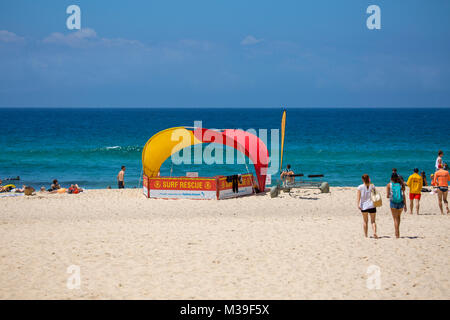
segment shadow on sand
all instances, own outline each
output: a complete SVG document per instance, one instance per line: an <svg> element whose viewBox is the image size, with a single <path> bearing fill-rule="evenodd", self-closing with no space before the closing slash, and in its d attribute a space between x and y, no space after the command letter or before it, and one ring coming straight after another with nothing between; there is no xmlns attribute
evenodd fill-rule
<svg viewBox="0 0 450 320"><path fill-rule="evenodd" d="M292 196L292 197L303 200L319 200L319 198L315 197L310 197L296 196Z"/></svg>
<svg viewBox="0 0 450 320"><path fill-rule="evenodd" d="M420 213L419 216L423 216L422 215L426 216L435 215L440 215L436 213ZM416 215L418 214L413 214Z"/></svg>
<svg viewBox="0 0 450 320"><path fill-rule="evenodd" d="M414 236L400 236L401 239L424 239L424 237ZM378 239L389 239L394 238L396 237L390 236L379 236ZM370 238L375 238L372 236L370 236Z"/></svg>

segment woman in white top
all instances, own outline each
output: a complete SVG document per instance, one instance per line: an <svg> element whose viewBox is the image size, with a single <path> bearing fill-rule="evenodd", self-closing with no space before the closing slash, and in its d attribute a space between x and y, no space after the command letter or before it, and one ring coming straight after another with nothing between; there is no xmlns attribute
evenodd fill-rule
<svg viewBox="0 0 450 320"><path fill-rule="evenodd" d="M444 154L442 150L439 150L438 152L438 156L436 160L435 166L436 170L437 171L442 168L443 168L442 158Z"/></svg>
<svg viewBox="0 0 450 320"><path fill-rule="evenodd" d="M370 177L365 173L362 177L363 184L359 185L357 189L357 208L361 211L363 218L363 226L365 237L368 237L368 216L370 213L370 218L373 231L374 235L374 238L378 238L376 230L376 221L375 223L376 215L376 208L373 203L371 199L371 191L376 187L370 183Z"/></svg>

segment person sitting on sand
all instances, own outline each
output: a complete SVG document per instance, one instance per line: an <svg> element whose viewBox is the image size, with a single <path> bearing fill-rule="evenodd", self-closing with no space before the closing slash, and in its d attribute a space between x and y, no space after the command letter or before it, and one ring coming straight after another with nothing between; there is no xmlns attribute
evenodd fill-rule
<svg viewBox="0 0 450 320"><path fill-rule="evenodd" d="M80 188L77 184L72 184L70 188L68 189L68 193L71 194L77 194L84 191L82 190L84 189Z"/></svg>
<svg viewBox="0 0 450 320"><path fill-rule="evenodd" d="M26 187L26 185L23 185L22 188L17 188L16 187L15 192L19 193L23 193L25 191Z"/></svg>
<svg viewBox="0 0 450 320"><path fill-rule="evenodd" d="M59 184L57 179L54 179L50 189L47 191L51 192L56 191L62 187Z"/></svg>
<svg viewBox="0 0 450 320"><path fill-rule="evenodd" d="M40 191L41 192L46 192L47 191L45 187L46 186L41 186Z"/></svg>
<svg viewBox="0 0 450 320"><path fill-rule="evenodd" d="M405 198L405 186L401 182L400 178L397 173L393 173L391 177L391 182L387 185L386 190L387 194L387 198L390 199L390 206L392 215L394 222L395 235L398 239L400 236L400 231L399 231L402 208L406 213L407 209Z"/></svg>
<svg viewBox="0 0 450 320"><path fill-rule="evenodd" d="M446 164L445 163L444 168L439 169L434 175L433 177L432 184L433 186L437 187L438 203L441 213L442 214L444 214L443 210L442 201L444 202L446 206L447 214L450 214L447 198L448 192L448 181L450 181L450 176L448 170L448 165Z"/></svg>
<svg viewBox="0 0 450 320"><path fill-rule="evenodd" d="M294 175L294 171L291 169L291 165L289 163L286 167L286 169L282 171L281 176L280 174L280 179L282 180L284 185L285 185L294 181L294 178L291 176Z"/></svg>
<svg viewBox="0 0 450 320"><path fill-rule="evenodd" d="M3 186L2 184L2 180L0 178L0 192L9 192L13 189L16 187L13 185L7 185Z"/></svg>
<svg viewBox="0 0 450 320"><path fill-rule="evenodd" d="M370 214L370 218L374 236L374 238L378 238L377 234L376 221L375 223L376 215L376 208L371 198L371 192L375 189L374 185L370 183L370 178L366 173L362 177L363 184L359 185L357 189L357 208L361 211L363 218L363 228L365 237L368 237L368 214Z"/></svg>
<svg viewBox="0 0 450 320"><path fill-rule="evenodd" d="M421 193L423 185L423 177L418 174L419 172L419 168L415 168L413 174L408 178L407 183L406 183L410 190L409 194L410 204L410 214L413 214L414 202L415 199L416 201L417 215L419 215L420 201L421 197Z"/></svg>

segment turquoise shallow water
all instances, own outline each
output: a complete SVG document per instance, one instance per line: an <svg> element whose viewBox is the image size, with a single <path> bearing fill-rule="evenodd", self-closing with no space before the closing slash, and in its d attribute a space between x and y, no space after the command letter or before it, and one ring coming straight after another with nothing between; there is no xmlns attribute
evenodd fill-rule
<svg viewBox="0 0 450 320"><path fill-rule="evenodd" d="M89 188L104 188L110 185L116 188L115 177L121 165L127 166L126 179L128 187L138 186L141 170L141 152L146 141L159 130L180 125L193 126L195 120L201 120L206 128L276 129L280 127L281 109L0 109L2 128L0 139L0 178L20 176L23 183L38 187L42 185L49 186L52 179L56 178L63 184L76 183ZM354 186L359 184L362 173L368 173L376 184L387 184L392 167L397 167L401 175L408 176L414 167L418 167L429 175L433 170L438 148L450 153L447 131L442 130L440 123L446 124L450 115L450 109L288 109L284 163L290 163L296 171L308 174L323 173L332 186ZM171 166L170 158L163 166L161 171L163 175L169 175L171 167L174 175L185 175L185 171L197 171L203 176L247 172L245 165L185 165ZM249 171L253 170L252 165L248 165Z"/></svg>

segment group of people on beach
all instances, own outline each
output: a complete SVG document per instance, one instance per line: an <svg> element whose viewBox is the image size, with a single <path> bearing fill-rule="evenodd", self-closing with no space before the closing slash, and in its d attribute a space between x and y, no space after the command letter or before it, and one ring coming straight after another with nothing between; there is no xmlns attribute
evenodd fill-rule
<svg viewBox="0 0 450 320"><path fill-rule="evenodd" d="M54 179L52 183L50 188L48 189L44 186L40 187L40 192L57 193L64 193L77 194L85 190L77 185L79 184L72 184L67 188L62 188L59 183L57 179ZM21 193L25 193L25 195L30 195L34 194L35 190L33 187L24 185L20 188L16 187L13 185L2 186L2 181L0 178L0 192L8 192Z"/></svg>
<svg viewBox="0 0 450 320"><path fill-rule="evenodd" d="M3 182L0 178L0 193L5 192L25 192L23 191L27 188L24 184L22 187L22 188L15 187L15 185L11 184L10 184L3 186Z"/></svg>
<svg viewBox="0 0 450 320"><path fill-rule="evenodd" d="M84 191L85 190L77 185L79 184L71 184L70 187L66 188L61 187L61 186L56 178L52 182L51 187L47 190L43 185L40 189L41 192L56 193L62 193L77 194Z"/></svg>
<svg viewBox="0 0 450 320"><path fill-rule="evenodd" d="M85 190L77 184L72 184L67 188L62 188L57 179L53 179L51 186L47 189L45 186L41 186L40 192L55 193L62 193L77 194ZM30 194L35 192L35 188L25 186L24 184L22 188L17 188L13 185L9 185L3 186L1 178L0 181L0 192L8 192L15 191L13 192L23 193L26 189L30 189ZM122 166L117 176L118 188L121 189L125 188L125 184L124 179L126 167ZM107 189L112 189L109 185Z"/></svg>
<svg viewBox="0 0 450 320"><path fill-rule="evenodd" d="M419 174L419 169L415 168L406 183L401 175L399 175L396 168L393 168L390 180L386 187L386 195L390 202L390 207L394 223L395 234L396 238L400 237L400 229L401 214L408 211L405 192L407 187L409 188L410 214L413 214L414 204L416 207L416 213L419 214L420 202L422 192L427 192L431 191L422 187L427 186L425 171ZM361 211L363 218L363 228L365 236L368 237L368 220L370 215L374 238L378 238L377 234L376 217L376 208L382 205L381 197L373 184L371 184L369 175L365 174L362 177L362 183L357 189L357 208ZM431 177L431 184L435 189L431 192L437 194L438 203L441 213L444 214L443 203L445 204L447 214L450 214L447 197L448 195L448 183L450 180L449 168L447 164L443 162L443 151L439 150L435 165L436 171Z"/></svg>

